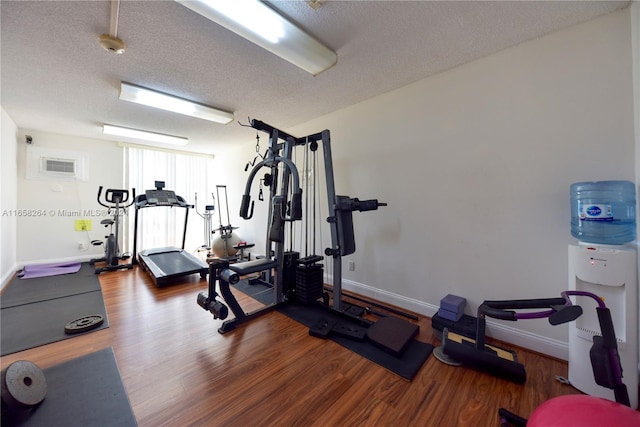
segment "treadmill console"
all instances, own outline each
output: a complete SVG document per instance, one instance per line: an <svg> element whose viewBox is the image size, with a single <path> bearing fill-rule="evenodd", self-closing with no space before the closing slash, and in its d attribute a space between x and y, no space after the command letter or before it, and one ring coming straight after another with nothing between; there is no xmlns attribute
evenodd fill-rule
<svg viewBox="0 0 640 427"><path fill-rule="evenodd" d="M146 190L145 192L148 205L161 206L172 206L178 204L178 200L176 195L174 191L168 190Z"/></svg>
<svg viewBox="0 0 640 427"><path fill-rule="evenodd" d="M176 195L174 191L161 189L154 189L150 190L146 190L144 194L137 196L135 200L136 208L139 209L149 207L165 206L190 208L192 206L187 203L183 197Z"/></svg>

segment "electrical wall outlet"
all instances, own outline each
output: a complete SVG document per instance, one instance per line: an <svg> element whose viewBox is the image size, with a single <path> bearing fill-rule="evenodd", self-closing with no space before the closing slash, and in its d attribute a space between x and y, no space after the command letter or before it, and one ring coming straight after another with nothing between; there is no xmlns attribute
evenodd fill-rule
<svg viewBox="0 0 640 427"><path fill-rule="evenodd" d="M348 270L351 271L355 271L355 262L353 261L349 261L348 264Z"/></svg>

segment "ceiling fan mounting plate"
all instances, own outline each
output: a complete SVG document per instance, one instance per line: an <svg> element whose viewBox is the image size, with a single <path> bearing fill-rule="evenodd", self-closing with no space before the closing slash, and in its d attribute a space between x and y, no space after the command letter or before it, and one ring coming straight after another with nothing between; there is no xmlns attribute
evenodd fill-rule
<svg viewBox="0 0 640 427"><path fill-rule="evenodd" d="M123 54L125 51L125 46L124 42L120 39L112 36L108 34L102 34L99 38L99 42L101 46L106 50L112 53L117 54Z"/></svg>

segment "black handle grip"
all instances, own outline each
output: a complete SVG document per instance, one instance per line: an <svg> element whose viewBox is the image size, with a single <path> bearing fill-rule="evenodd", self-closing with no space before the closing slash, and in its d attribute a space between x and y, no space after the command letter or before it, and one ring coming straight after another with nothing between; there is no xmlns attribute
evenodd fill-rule
<svg viewBox="0 0 640 427"><path fill-rule="evenodd" d="M556 305L564 305L566 302L564 298L545 298L543 299L532 299L510 300L498 300L496 301L486 300L481 304L486 307L490 307L496 309L525 309L546 308L550 308Z"/></svg>
<svg viewBox="0 0 640 427"><path fill-rule="evenodd" d="M374 210L377 210L379 206L384 206L387 204L383 204L379 203L377 199L373 199L369 200L359 201L358 211L362 212Z"/></svg>
<svg viewBox="0 0 640 427"><path fill-rule="evenodd" d="M292 195L291 206L291 220L298 220L302 219L302 189L297 189L299 190Z"/></svg>
<svg viewBox="0 0 640 427"><path fill-rule="evenodd" d="M250 195L246 194L242 196L242 198L240 210L240 216L244 219L249 219L249 211L250 199Z"/></svg>
<svg viewBox="0 0 640 427"><path fill-rule="evenodd" d="M511 310L507 310L495 309L485 305L486 304L482 304L478 310L479 314L483 313L487 316L492 318L504 320L515 321L517 320L516 316L516 312Z"/></svg>

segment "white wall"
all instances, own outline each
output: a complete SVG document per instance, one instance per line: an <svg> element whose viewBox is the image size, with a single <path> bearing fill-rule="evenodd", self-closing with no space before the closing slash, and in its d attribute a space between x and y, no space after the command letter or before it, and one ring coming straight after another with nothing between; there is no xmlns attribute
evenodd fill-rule
<svg viewBox="0 0 640 427"><path fill-rule="evenodd" d="M441 298L450 293L468 298L467 313L472 315L484 299L556 297L567 287L567 244L576 242L570 235L569 184L582 180L635 179L630 8L525 43L285 131L301 136L329 129L331 133L337 193L363 199L377 198L390 205L375 212L354 213L357 252L344 261L355 260L356 269L353 273L344 268L344 287L433 316ZM552 327L543 319L489 327L489 334L560 357L567 357L568 327ZM232 163L242 168L254 150L250 141Z"/></svg>
<svg viewBox="0 0 640 427"><path fill-rule="evenodd" d="M239 217L240 206L251 167L245 173L244 169L247 163L252 161L255 155L255 131L247 130L247 140L252 142L251 148L243 147L233 147L217 154L214 161L216 165L214 172L214 185L227 185L230 222L232 226L239 228L233 231L241 240L256 245L247 252L257 255L265 255L265 241L267 221L267 212L268 208L267 201L262 202L258 201L258 195L259 181L269 169L263 168L255 177L252 184L252 199L255 203L254 217L250 220L245 220ZM268 137L267 133L261 133L260 138L261 154L263 154L268 146ZM218 217L220 202L217 201L215 215L213 221L213 228L219 227L219 217ZM264 188L264 197L268 200L269 190ZM226 210L223 214L223 222L225 221Z"/></svg>
<svg viewBox="0 0 640 427"><path fill-rule="evenodd" d="M633 90L634 96L634 106L635 144L636 148L640 147L640 1L634 1L630 7L631 19L632 41L632 50L633 78L634 86ZM640 182L640 150L636 149L636 182ZM636 212L640 212L640 197L636 197ZM637 235L640 235L640 222L636 221L637 231ZM638 255L638 271L640 271L640 252ZM638 306L640 310L640 290L638 293ZM640 376L640 360L638 366L638 372ZM640 343L640 328L638 329L639 338L638 342Z"/></svg>
<svg viewBox="0 0 640 427"><path fill-rule="evenodd" d="M107 188L123 188L123 150L116 143L21 129L18 141L24 141L24 135L32 135L34 147L73 151L85 155L88 162L88 181L47 180L26 179L26 144L18 144L18 208L30 212L37 212L37 216L21 216L17 218L17 262L21 265L44 262L54 262L66 260L86 260L100 256L104 249L100 246L90 246L90 240L103 240L107 230L99 222L108 215L99 215L106 210L96 203L97 189L101 185ZM92 223L92 231L75 231L75 221L79 219L90 219ZM86 246L84 250L79 249L80 241Z"/></svg>
<svg viewBox="0 0 640 427"><path fill-rule="evenodd" d="M1 170L0 177L0 200L1 204L0 213L0 284L5 285L16 270L16 218L15 214L17 206L17 137L18 131L15 123L2 107L1 126L0 155Z"/></svg>

